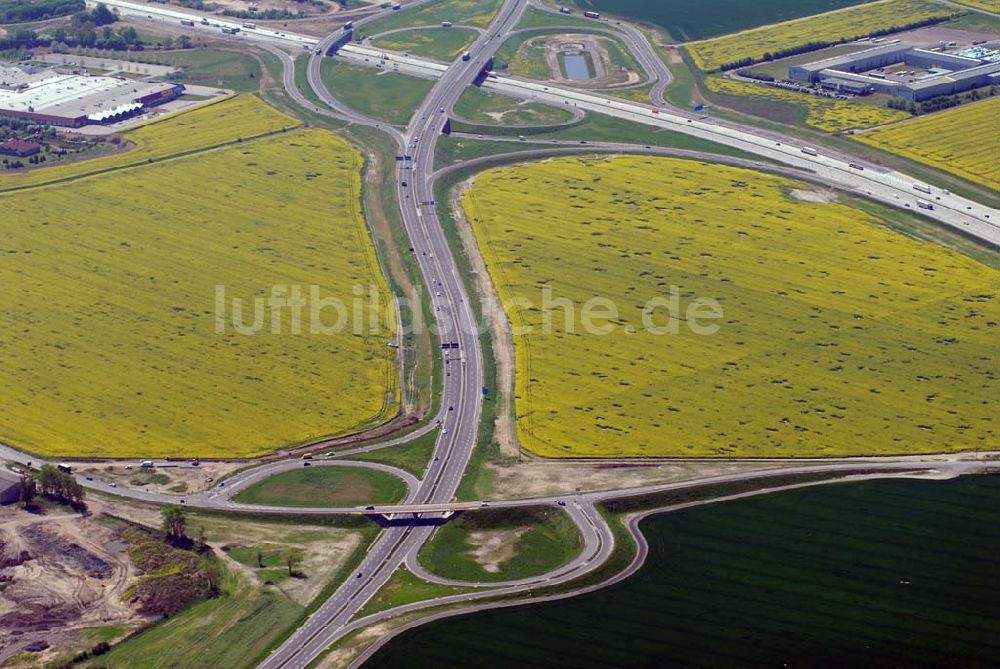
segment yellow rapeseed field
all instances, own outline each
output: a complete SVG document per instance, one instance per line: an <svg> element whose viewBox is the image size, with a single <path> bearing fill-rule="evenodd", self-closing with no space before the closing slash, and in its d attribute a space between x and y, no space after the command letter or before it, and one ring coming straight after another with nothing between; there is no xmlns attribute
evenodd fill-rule
<svg viewBox="0 0 1000 669"><path fill-rule="evenodd" d="M909 157L1000 191L1000 98L992 98L985 101L948 110L855 136L854 139Z"/></svg>
<svg viewBox="0 0 1000 669"><path fill-rule="evenodd" d="M171 160L0 196L0 206L6 212L0 223L0 279L7 288L0 293L0 441L52 456L252 456L323 436L346 433L384 420L397 412L398 388L395 354L386 344L395 334L395 311L360 209L361 155L346 141L323 130L291 132ZM264 308L261 335L239 334L230 318L217 327L217 286L225 286L226 314L234 314L231 297L244 300L240 322L251 327L255 318L253 298L269 298L273 285L302 286L302 298L310 300L310 286L319 285L320 298L340 298L353 313L354 286L372 287L377 319L363 311L364 329L336 334L310 334L311 309L303 309L300 334L294 334L290 308L278 311L281 334L272 334L272 310ZM326 327L335 324L338 314L329 308L321 316Z"/></svg>
<svg viewBox="0 0 1000 669"><path fill-rule="evenodd" d="M864 212L839 204L793 199L785 194L803 188L785 179L736 168L674 159L623 157L596 159L562 159L482 173L463 199L466 211L515 332L517 429L522 444L533 453L555 457L675 456L679 457L816 456L945 452L998 445L994 398L1000 393L994 324L1000 320L1000 273L954 252L889 231ZM715 335L696 335L687 327L688 310L698 298L716 299L723 312ZM611 302L591 305L592 325L610 332L584 328L581 306L596 296ZM646 326L667 327L671 308L680 316L677 334L650 332ZM563 300L578 306L568 325ZM676 308L671 306L671 286L677 286Z"/></svg>
<svg viewBox="0 0 1000 669"><path fill-rule="evenodd" d="M688 49L696 65L704 71L715 70L726 64L750 57L760 61L767 52L773 53L786 49L815 42L831 42L866 35L875 30L910 24L931 18L948 16L962 10L929 0L884 0L845 9L816 17L808 17L690 44Z"/></svg>
<svg viewBox="0 0 1000 669"><path fill-rule="evenodd" d="M911 116L908 112L789 91L760 84L750 83L714 76L705 79L707 87L714 92L730 95L753 96L799 105L807 109L806 124L831 133L854 128L864 128L907 119Z"/></svg>
<svg viewBox="0 0 1000 669"><path fill-rule="evenodd" d="M7 172L0 175L0 191L47 183L174 156L297 127L301 124L299 120L280 112L253 95L239 95L180 114L147 124L125 135L125 139L135 145L132 149L90 160L47 167L25 172Z"/></svg>
<svg viewBox="0 0 1000 669"><path fill-rule="evenodd" d="M995 13L1000 14L1000 0L955 0L960 4L966 5L973 8L980 9Z"/></svg>

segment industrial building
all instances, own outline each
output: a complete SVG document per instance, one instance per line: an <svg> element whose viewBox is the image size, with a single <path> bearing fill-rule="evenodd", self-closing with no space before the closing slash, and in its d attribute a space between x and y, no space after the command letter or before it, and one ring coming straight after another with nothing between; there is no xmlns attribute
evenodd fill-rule
<svg viewBox="0 0 1000 669"><path fill-rule="evenodd" d="M51 125L76 128L89 124L112 123L140 113L147 107L175 99L184 92L183 84L136 81L121 78L80 74L53 69L18 65L0 64L0 114Z"/></svg>
<svg viewBox="0 0 1000 669"><path fill-rule="evenodd" d="M38 154L44 146L41 143L29 140L15 139L12 139L0 142L0 155L11 156L20 158L27 157Z"/></svg>
<svg viewBox="0 0 1000 669"><path fill-rule="evenodd" d="M20 499L20 489L21 485L20 476L6 469L0 468L0 504L10 504L16 502Z"/></svg>
<svg viewBox="0 0 1000 669"><path fill-rule="evenodd" d="M794 81L820 85L830 90L863 95L874 91L917 102L941 95L949 95L988 85L1000 84L1000 61L992 57L993 52L985 49L980 52L967 51L956 53L948 53L918 48L895 40L893 43L800 65L789 67L789 78ZM900 64L927 71L913 79L896 78L891 74L882 74L872 71Z"/></svg>

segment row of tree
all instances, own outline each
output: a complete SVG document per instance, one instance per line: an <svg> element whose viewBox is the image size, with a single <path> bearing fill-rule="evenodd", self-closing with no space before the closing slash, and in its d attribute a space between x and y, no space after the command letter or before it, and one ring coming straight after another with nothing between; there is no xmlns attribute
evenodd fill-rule
<svg viewBox="0 0 1000 669"><path fill-rule="evenodd" d="M84 0L0 0L0 23L19 23L44 20L57 17L65 16L85 10Z"/></svg>
<svg viewBox="0 0 1000 669"><path fill-rule="evenodd" d="M35 475L22 475L21 482L21 501L27 506L31 505L35 498L40 495L58 502L70 504L74 506L83 506L85 497L85 491L83 487L70 473L64 472L49 464L44 464Z"/></svg>
<svg viewBox="0 0 1000 669"><path fill-rule="evenodd" d="M896 26L878 29L865 34L828 41L814 41L770 52L766 52L759 58L747 57L721 65L720 70L726 71L752 65L758 62L767 62L822 49L841 44L866 38L875 38L899 32L920 28L950 20L958 14L954 15L933 17Z"/></svg>
<svg viewBox="0 0 1000 669"><path fill-rule="evenodd" d="M120 51L127 50L142 50L143 42L134 27L121 27L116 30L111 27L117 20L117 15L104 4L98 4L93 11L81 11L73 14L67 26L58 28L50 35L40 35L34 30L17 30L0 37L0 51L18 51L41 47L51 47L57 52L63 52L70 48L94 48Z"/></svg>
<svg viewBox="0 0 1000 669"><path fill-rule="evenodd" d="M161 531L166 542L176 545L191 545L192 539L187 536L186 514L183 508L172 505L161 507ZM302 563L305 555L303 550L298 547L289 547L281 553L281 559L284 563L290 576L296 575L298 566ZM206 541L203 527L194 543L198 551L204 550L206 546ZM258 549L256 553L257 568L264 568L264 553Z"/></svg>
<svg viewBox="0 0 1000 669"><path fill-rule="evenodd" d="M893 98L886 103L889 108L905 111L915 114L924 114L934 112L991 97L1000 94L1000 86L994 85L971 90L962 94L938 96L922 102L918 103L898 98Z"/></svg>

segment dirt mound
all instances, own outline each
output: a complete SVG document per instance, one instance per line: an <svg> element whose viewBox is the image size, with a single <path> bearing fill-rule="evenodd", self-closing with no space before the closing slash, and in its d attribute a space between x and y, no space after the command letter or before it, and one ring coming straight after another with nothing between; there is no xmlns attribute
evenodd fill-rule
<svg viewBox="0 0 1000 669"><path fill-rule="evenodd" d="M55 650L74 643L81 631L91 627L115 624L130 625L142 619L137 612L122 602L122 596L136 574L124 550L119 530L75 513L50 512L40 516L12 507L2 507L0 511L0 605L0 663L25 649L28 643L47 644Z"/></svg>
<svg viewBox="0 0 1000 669"><path fill-rule="evenodd" d="M15 567L31 559L30 553L24 548L22 544L9 534L0 529L0 570ZM2 571L0 571L0 582L9 581L9 576L6 580Z"/></svg>
<svg viewBox="0 0 1000 669"><path fill-rule="evenodd" d="M41 522L33 525L28 525L21 528L20 534L32 544L38 554L44 554L58 556L58 560L70 571L79 571L92 578L105 579L112 575L112 566L106 561L76 543L68 541L45 527Z"/></svg>

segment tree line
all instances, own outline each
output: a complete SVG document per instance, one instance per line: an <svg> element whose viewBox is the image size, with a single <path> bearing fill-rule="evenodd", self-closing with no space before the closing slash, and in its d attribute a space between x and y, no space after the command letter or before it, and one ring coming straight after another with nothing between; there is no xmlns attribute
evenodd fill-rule
<svg viewBox="0 0 1000 669"><path fill-rule="evenodd" d="M0 0L0 23L18 23L44 20L57 17L65 16L85 10L84 0Z"/></svg>
<svg viewBox="0 0 1000 669"><path fill-rule="evenodd" d="M837 45L868 38L875 38L895 33L933 25L950 20L962 13L958 12L953 15L933 17L896 26L878 29L865 34L828 41L814 41L774 51L765 52L760 58L747 57L721 65L720 70L725 71L748 66L760 62L767 62L822 49Z"/></svg>
<svg viewBox="0 0 1000 669"><path fill-rule="evenodd" d="M22 474L21 481L20 500L27 507L32 505L35 499L39 495L54 501L71 505L75 507L85 507L85 491L83 487L70 473L64 472L49 464L43 464L35 475Z"/></svg>
<svg viewBox="0 0 1000 669"><path fill-rule="evenodd" d="M58 53L71 47L92 48L121 51L128 50L143 50L144 44L134 27L128 26L115 29L111 27L119 18L105 4L98 4L93 11L80 11L72 15L69 25L65 27L60 26L50 35L41 35L35 31L23 29L12 31L0 38L0 51L12 52L41 47L50 47Z"/></svg>

